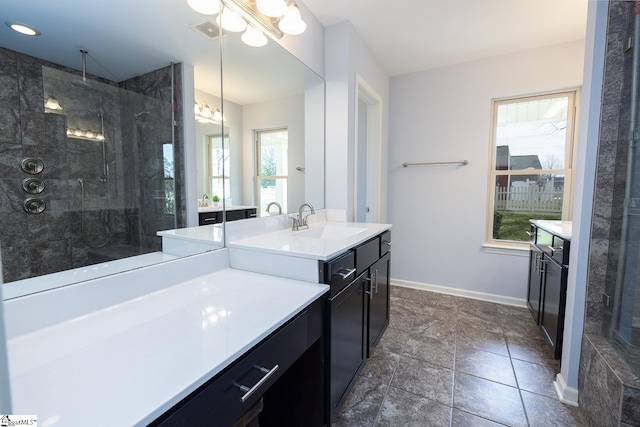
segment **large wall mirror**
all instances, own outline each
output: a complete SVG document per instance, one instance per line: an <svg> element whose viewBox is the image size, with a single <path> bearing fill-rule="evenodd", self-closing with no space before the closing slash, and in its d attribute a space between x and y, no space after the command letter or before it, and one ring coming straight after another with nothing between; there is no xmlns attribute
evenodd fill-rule
<svg viewBox="0 0 640 427"><path fill-rule="evenodd" d="M324 82L271 39L263 48L251 48L239 42L239 34L204 35L195 28L215 22L215 17L200 15L189 8L186 1L152 0L96 2L89 12L76 4L7 0L2 3L2 20L31 25L40 33L34 36L19 34L0 22L0 240L4 298L12 298L181 257L164 251L158 231L195 225L186 212L190 209L255 208L256 216L263 216L267 204L276 200L284 213L294 211L303 200L324 207ZM194 102L220 108L220 120L196 121ZM256 136L263 136L264 165L258 167ZM186 189L195 187L188 177L197 175L197 193ZM222 233L215 233L219 248L223 245ZM213 195L220 197L219 206L213 207ZM230 67L221 74L222 60ZM258 175L265 170L277 175ZM226 88L221 90L221 76Z"/></svg>
<svg viewBox="0 0 640 427"><path fill-rule="evenodd" d="M218 85L207 76L201 76L196 72L195 110L200 112L196 125L196 139L199 162L198 187L199 203L208 205L199 209L203 222L212 217L201 213L217 210L211 205L214 197L224 203L228 220L253 215L258 217L296 212L302 203L308 202L319 208L324 208L324 80L273 40L269 40L265 46L251 47L241 40L241 33L226 33L221 37L223 96L221 101Z"/></svg>

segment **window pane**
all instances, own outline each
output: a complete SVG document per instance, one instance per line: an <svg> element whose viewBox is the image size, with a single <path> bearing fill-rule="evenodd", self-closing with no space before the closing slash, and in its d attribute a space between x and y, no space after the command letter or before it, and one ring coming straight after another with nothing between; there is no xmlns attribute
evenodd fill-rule
<svg viewBox="0 0 640 427"><path fill-rule="evenodd" d="M260 132L260 176L284 176L288 175L288 132L285 130L281 131Z"/></svg>
<svg viewBox="0 0 640 427"><path fill-rule="evenodd" d="M557 97L553 98L501 104L498 107L497 125L495 138L496 146L496 170L555 169L565 169L565 160L567 131L568 97Z"/></svg>
<svg viewBox="0 0 640 427"><path fill-rule="evenodd" d="M267 205L272 202L278 202L282 207L282 212L288 212L287 207L287 178L278 178L276 179L259 179L258 182L260 206L260 212L265 214Z"/></svg>
<svg viewBox="0 0 640 427"><path fill-rule="evenodd" d="M530 238L526 233L530 228L529 219L560 220L562 216L564 185L565 177L561 174L541 174L543 175L511 176L496 176L495 187L494 214L493 223L493 238L503 240L526 241Z"/></svg>

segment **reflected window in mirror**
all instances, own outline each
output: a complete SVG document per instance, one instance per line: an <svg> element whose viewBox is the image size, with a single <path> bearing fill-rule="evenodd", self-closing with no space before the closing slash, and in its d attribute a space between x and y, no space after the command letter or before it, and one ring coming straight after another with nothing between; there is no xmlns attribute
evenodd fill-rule
<svg viewBox="0 0 640 427"><path fill-rule="evenodd" d="M212 197L217 195L221 199L228 199L225 189L230 189L230 158L229 139L226 133L224 137L220 134L209 135L207 139L207 156L209 191Z"/></svg>
<svg viewBox="0 0 640 427"><path fill-rule="evenodd" d="M260 216L270 215L267 212L267 206L273 202L277 202L282 208L282 212L288 212L287 207L288 167L288 131L285 127L280 129L260 130L256 132L257 173L256 180L256 200L259 207Z"/></svg>

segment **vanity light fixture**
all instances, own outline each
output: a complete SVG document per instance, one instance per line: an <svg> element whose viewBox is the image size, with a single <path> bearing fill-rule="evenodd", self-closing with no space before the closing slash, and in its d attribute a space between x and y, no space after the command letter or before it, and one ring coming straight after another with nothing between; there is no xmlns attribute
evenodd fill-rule
<svg viewBox="0 0 640 427"><path fill-rule="evenodd" d="M55 97L51 95L46 101L45 100L44 106L46 110L50 110L59 111L63 109L59 102Z"/></svg>
<svg viewBox="0 0 640 427"><path fill-rule="evenodd" d="M84 131L80 129L67 128L67 136L72 138L79 139L95 141L103 141L105 138L103 134L94 132L91 130Z"/></svg>
<svg viewBox="0 0 640 427"><path fill-rule="evenodd" d="M19 33L30 36L38 36L42 34L36 29L25 24L18 23L16 22L6 21L5 24L6 25L13 30Z"/></svg>
<svg viewBox="0 0 640 427"><path fill-rule="evenodd" d="M187 0L188 5L194 10L200 14L209 15L214 15L219 13L220 5L220 0Z"/></svg>
<svg viewBox="0 0 640 427"><path fill-rule="evenodd" d="M226 120L217 106L214 106L212 109L205 100L201 108L196 102L194 107L195 121L202 123L213 123L220 124Z"/></svg>
<svg viewBox="0 0 640 427"><path fill-rule="evenodd" d="M302 20L299 8L294 0L290 0L287 4L286 0L213 0L222 6L222 11L216 18L217 25L230 32L245 32L242 37L243 42L251 46L263 46L268 41L265 36L270 36L276 40L282 38L284 34L293 35L298 35L306 30L306 23ZM198 3L211 0L187 0L189 6L200 13L204 13L205 9L209 14L216 8L204 9Z"/></svg>

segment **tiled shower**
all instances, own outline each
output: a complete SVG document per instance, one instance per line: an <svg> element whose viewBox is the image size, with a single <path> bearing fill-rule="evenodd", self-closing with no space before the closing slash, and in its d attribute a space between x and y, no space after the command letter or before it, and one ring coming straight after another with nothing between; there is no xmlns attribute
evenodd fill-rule
<svg viewBox="0 0 640 427"><path fill-rule="evenodd" d="M180 122L176 119L182 111L181 65L173 64L132 79L116 82L91 76L84 81L81 72L0 47L0 244L2 251L2 274L5 282L18 280L160 250L161 242L155 231L185 226L183 134ZM44 104L53 98L63 109L57 109L55 103ZM172 116L172 88L176 117Z"/></svg>
<svg viewBox="0 0 640 427"><path fill-rule="evenodd" d="M592 220L585 325L582 343L579 380L579 404L588 417L591 426L640 426L640 150L640 113L640 18L635 11L635 2L612 0L609 4L606 51L593 216Z"/></svg>

